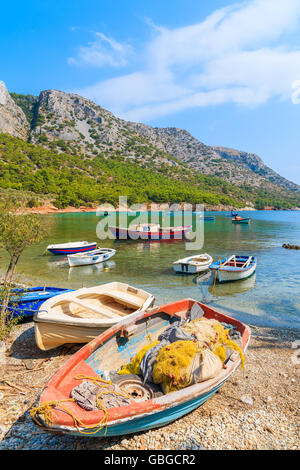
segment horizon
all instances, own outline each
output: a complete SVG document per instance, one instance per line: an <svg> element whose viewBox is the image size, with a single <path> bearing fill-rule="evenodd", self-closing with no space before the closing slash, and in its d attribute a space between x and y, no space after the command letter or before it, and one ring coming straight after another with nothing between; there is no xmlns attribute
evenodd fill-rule
<svg viewBox="0 0 300 470"><path fill-rule="evenodd" d="M299 42L300 0L288 0L283 4L278 0L251 0L238 3L214 0L208 5L200 5L194 0L166 2L162 5L156 0L149 5L133 0L130 5L118 4L119 12L117 16L110 6L90 0L90 8L81 9L78 0L66 0L62 6L46 0L41 6L37 0L32 0L28 6L18 1L16 12L10 20L7 6L3 7L0 36L2 46L1 77L10 92L38 95L41 90L50 89L76 93L93 101L122 119L145 123L153 127L175 127L185 129L206 145L221 146L259 155L266 165L287 179L300 185L300 163L297 136L300 106L300 46Z"/></svg>

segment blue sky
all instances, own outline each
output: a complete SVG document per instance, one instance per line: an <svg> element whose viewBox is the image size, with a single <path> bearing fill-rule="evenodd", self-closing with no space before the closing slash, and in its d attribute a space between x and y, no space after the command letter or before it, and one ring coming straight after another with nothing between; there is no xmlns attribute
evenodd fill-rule
<svg viewBox="0 0 300 470"><path fill-rule="evenodd" d="M1 6L0 29L0 80L4 81L11 92L38 94L41 90L52 88L79 93L89 98L123 118L147 123L153 126L173 126L185 128L201 141L211 145L221 145L255 153L261 156L265 163L284 176L300 184L299 116L300 110L300 0L248 0L239 2L214 0L116 0L112 2L97 0L38 0L6 2Z"/></svg>

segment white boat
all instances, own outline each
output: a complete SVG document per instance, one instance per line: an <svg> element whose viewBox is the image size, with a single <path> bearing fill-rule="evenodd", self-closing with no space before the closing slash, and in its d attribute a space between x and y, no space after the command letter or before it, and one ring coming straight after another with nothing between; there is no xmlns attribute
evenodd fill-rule
<svg viewBox="0 0 300 470"><path fill-rule="evenodd" d="M53 254L60 254L64 255L71 254L80 253L89 251L94 250L98 247L96 242L79 241L80 242L71 242L60 244L49 245L47 246L47 250Z"/></svg>
<svg viewBox="0 0 300 470"><path fill-rule="evenodd" d="M86 343L92 340L105 330L115 325L121 320L137 312L143 311L152 306L154 302L154 296L144 290L129 286L128 284L116 282L106 284L87 288L82 288L78 290L66 293L66 295L58 295L44 302L34 316L35 337L38 347L43 350L48 350L67 343Z"/></svg>
<svg viewBox="0 0 300 470"><path fill-rule="evenodd" d="M87 265L91 265L104 262L108 260L116 254L116 250L108 248L101 248L87 252L74 254L72 255L67 255L69 266L71 267Z"/></svg>
<svg viewBox="0 0 300 470"><path fill-rule="evenodd" d="M233 255L223 259L212 264L209 269L215 272L216 279L220 282L234 281L248 278L255 272L257 263L256 257L252 256L247 256Z"/></svg>
<svg viewBox="0 0 300 470"><path fill-rule="evenodd" d="M210 265L213 261L213 259L210 255L206 254L200 254L178 260L173 263L173 268L176 272L183 273L196 274L194 273L202 272L208 270Z"/></svg>

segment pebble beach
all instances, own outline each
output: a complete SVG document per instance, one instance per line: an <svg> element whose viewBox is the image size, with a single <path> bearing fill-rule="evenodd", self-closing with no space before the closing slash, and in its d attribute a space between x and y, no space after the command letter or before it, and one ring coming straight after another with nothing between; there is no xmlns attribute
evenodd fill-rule
<svg viewBox="0 0 300 470"><path fill-rule="evenodd" d="M27 322L16 327L8 339L0 344L0 449L25 450L29 449L40 450L48 449L59 450L93 449L114 450L197 450L205 449L228 450L232 449L299 450L299 415L300 331L295 329L259 327L250 325L252 334L244 370L239 369L225 384L221 389L200 407L191 413L164 427L135 434L111 438L76 437L45 432L34 425L29 415L30 408L34 405L43 386L62 364L77 350L78 346L58 348L54 351L44 352L40 351L35 344L33 322Z"/></svg>

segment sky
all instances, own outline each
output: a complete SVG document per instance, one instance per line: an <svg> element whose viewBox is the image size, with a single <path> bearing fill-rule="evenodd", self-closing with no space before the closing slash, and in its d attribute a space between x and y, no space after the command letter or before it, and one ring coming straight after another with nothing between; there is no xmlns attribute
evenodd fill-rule
<svg viewBox="0 0 300 470"><path fill-rule="evenodd" d="M300 184L300 153L299 138L300 102L300 0L249 0L237 2L230 0L123 0L106 1L99 0L17 0L1 4L0 29L0 78L12 92L38 95L41 90L54 89L77 93L92 100L122 118L145 123L155 127L181 127L206 144L223 146L258 154L266 164L286 178Z"/></svg>

